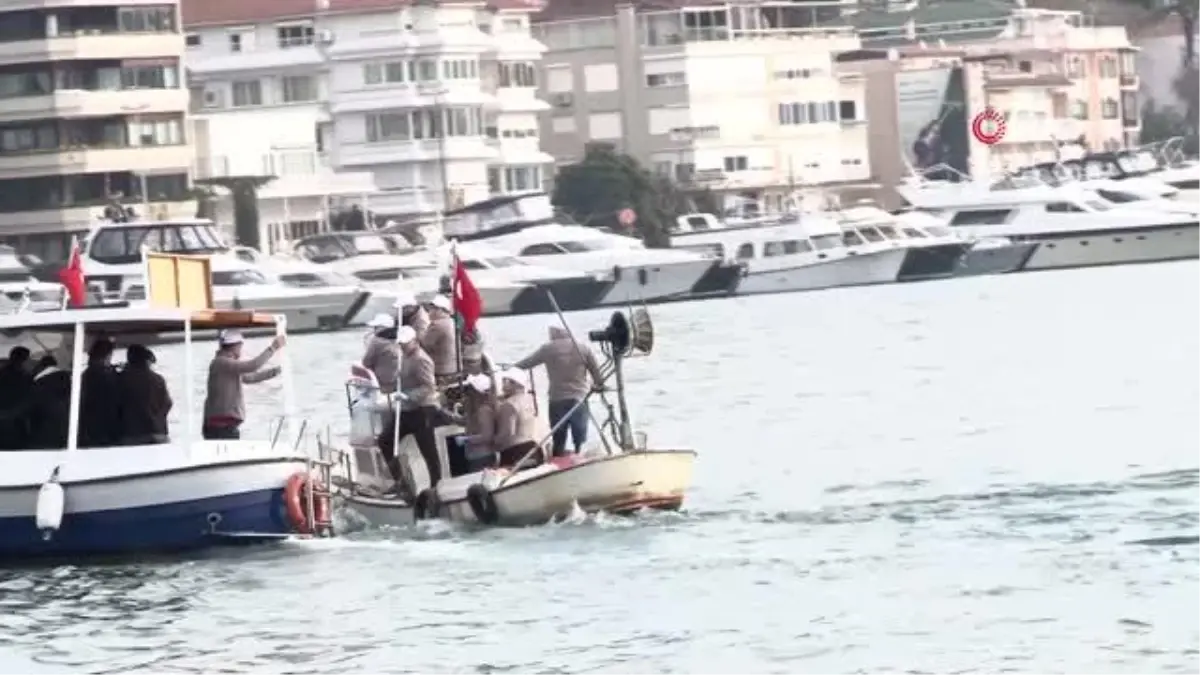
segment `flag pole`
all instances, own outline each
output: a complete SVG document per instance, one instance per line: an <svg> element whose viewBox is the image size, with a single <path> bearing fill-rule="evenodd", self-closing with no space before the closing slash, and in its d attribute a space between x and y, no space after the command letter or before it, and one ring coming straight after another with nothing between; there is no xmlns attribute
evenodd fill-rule
<svg viewBox="0 0 1200 675"><path fill-rule="evenodd" d="M455 330L456 371L460 382L464 380L463 366L464 362L462 353L463 335L465 328L465 317L462 318L461 326L459 318L461 314L458 304L459 289L459 261L456 246L457 241L452 241L450 246L451 258L451 282L450 286L451 294L451 308L454 316Z"/></svg>

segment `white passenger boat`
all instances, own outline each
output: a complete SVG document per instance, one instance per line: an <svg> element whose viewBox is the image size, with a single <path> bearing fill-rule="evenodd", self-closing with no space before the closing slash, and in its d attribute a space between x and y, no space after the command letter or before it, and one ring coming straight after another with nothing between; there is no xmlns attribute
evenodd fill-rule
<svg viewBox="0 0 1200 675"><path fill-rule="evenodd" d="M344 328L359 313L370 299L370 292L353 286L295 289L276 282L255 265L239 259L225 244L211 221L202 219L103 221L95 223L82 245L82 262L89 289L105 298L137 302L144 297L142 254L144 249L157 252L208 257L212 262L214 303L218 309L248 309L285 315L292 333Z"/></svg>
<svg viewBox="0 0 1200 675"><path fill-rule="evenodd" d="M556 458L527 467L518 461L516 470L502 469L466 470L461 448L462 428L451 424L437 428L436 435L443 475L448 476L432 489L419 479L414 479L416 499L386 496L392 482L375 445L380 428L379 411L388 405L372 382L356 378L347 385L352 430L350 446L338 449L328 448L322 454L340 457L344 464L337 494L345 504L374 526L403 525L422 518L442 518L458 522L516 526L544 523L579 509L588 512L630 513L644 509L678 510L691 483L695 453L690 450L648 449L644 435L633 433L624 392L623 361L630 356L649 354L653 344L653 331L646 310L635 310L629 318L617 311L605 329L589 333L590 340L600 344L607 358L602 369L615 386L617 400L601 430L602 446L574 456ZM410 476L423 473L415 442L410 436L401 442L399 455ZM539 447L544 453L549 433ZM533 461L539 451L527 457Z"/></svg>
<svg viewBox="0 0 1200 675"><path fill-rule="evenodd" d="M34 361L50 354L65 372L50 368L40 371L29 404L6 412L5 422L29 421L33 428L14 423L6 431L0 456L0 559L18 560L48 556L71 559L82 556L184 551L218 546L278 540L296 533L329 532L328 499L317 488L328 483L328 475L314 478L315 463L292 445L292 434L275 433L272 438L237 440L203 440L200 435L201 407L194 394L200 390L193 331L261 328L286 334L286 320L248 311L212 310L207 261L151 255L147 266L154 287L167 288L145 307L105 306L0 315L0 331L5 349L22 344L32 350ZM183 333L183 387L173 393L179 413L168 440L148 445L144 439L114 447L79 447L80 432L93 416L81 415L89 339L101 334L120 346L142 342L141 336L164 332ZM291 374L285 349L281 354L286 427L292 424ZM54 410L67 417L61 426L35 424Z"/></svg>

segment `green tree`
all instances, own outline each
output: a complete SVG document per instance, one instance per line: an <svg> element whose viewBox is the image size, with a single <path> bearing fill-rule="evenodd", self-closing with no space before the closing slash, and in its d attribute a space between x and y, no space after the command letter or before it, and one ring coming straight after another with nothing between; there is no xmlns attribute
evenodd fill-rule
<svg viewBox="0 0 1200 675"><path fill-rule="evenodd" d="M665 177L652 175L630 156L616 151L611 144L592 143L587 145L583 161L560 168L556 176L552 203L580 223L591 226L605 226L615 229L620 228L617 218L622 209L631 208L637 215L636 228L646 245L652 247L670 247L669 231L677 215L689 210L687 196Z"/></svg>
<svg viewBox="0 0 1200 675"><path fill-rule="evenodd" d="M236 244L257 248L261 245L259 226L260 217L258 203L257 192L263 186L274 180L274 176L230 176L195 181L201 185L221 187L229 191L233 205Z"/></svg>

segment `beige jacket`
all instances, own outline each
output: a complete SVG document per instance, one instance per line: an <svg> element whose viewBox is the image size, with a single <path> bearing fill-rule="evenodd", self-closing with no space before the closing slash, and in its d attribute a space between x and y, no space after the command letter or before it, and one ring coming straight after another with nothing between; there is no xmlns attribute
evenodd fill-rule
<svg viewBox="0 0 1200 675"><path fill-rule="evenodd" d="M402 312L400 319L401 325L407 325L415 330L418 340L422 339L431 322L427 311L422 307L418 306L411 314L406 317Z"/></svg>
<svg viewBox="0 0 1200 675"><path fill-rule="evenodd" d="M436 406L438 402L438 393L432 360L423 350L418 348L412 352L403 354L400 366L400 384L401 390L408 398L401 403L402 410L411 410L424 406Z"/></svg>
<svg viewBox="0 0 1200 675"><path fill-rule="evenodd" d="M530 355L514 364L516 368L529 369L542 365L546 367L548 382L548 401L581 400L589 393L592 387L587 380L590 374L593 384L598 385L603 382L597 360L589 345L573 341L567 331L553 326L550 330L551 339Z"/></svg>
<svg viewBox="0 0 1200 675"><path fill-rule="evenodd" d="M532 399L529 394L522 392L502 399L496 404L495 421L495 434L493 438L493 447L499 452L526 442L537 442L536 429L537 419Z"/></svg>
<svg viewBox="0 0 1200 675"><path fill-rule="evenodd" d="M400 365L400 348L394 341L376 335L371 337L368 341L362 361L363 366L374 373L382 392L387 393L394 392Z"/></svg>
<svg viewBox="0 0 1200 675"><path fill-rule="evenodd" d="M210 364L207 382L207 393L204 406L204 420L230 420L243 421L245 417L245 408L242 385L262 382L278 375L281 369L277 366L260 370L275 353L273 348L269 347L252 359L240 360L226 354L218 353Z"/></svg>
<svg viewBox="0 0 1200 675"><path fill-rule="evenodd" d="M471 448L478 453L493 448L496 426L496 407L489 399L474 398L466 403L464 426L465 433L472 437Z"/></svg>
<svg viewBox="0 0 1200 675"><path fill-rule="evenodd" d="M493 367L489 359L484 352L484 342L481 336L477 336L473 341L463 341L462 348L463 370L465 374L470 375L485 373L492 373Z"/></svg>
<svg viewBox="0 0 1200 675"><path fill-rule="evenodd" d="M420 339L421 345L434 363L435 374L439 377L443 377L457 373L458 369L456 338L456 330L454 320L448 317L442 317L432 321Z"/></svg>

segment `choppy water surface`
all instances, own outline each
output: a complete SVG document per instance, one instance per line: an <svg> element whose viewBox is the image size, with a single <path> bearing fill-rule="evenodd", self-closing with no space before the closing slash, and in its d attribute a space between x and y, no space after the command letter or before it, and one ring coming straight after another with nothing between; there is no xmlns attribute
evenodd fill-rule
<svg viewBox="0 0 1200 675"><path fill-rule="evenodd" d="M1198 590L1198 306L1197 265L1188 263L1028 275L673 305L653 309L660 337L654 356L629 365L634 410L653 443L699 450L695 488L684 513L622 520L601 518L521 530L468 532L433 523L410 531L357 533L346 539L133 565L0 571L0 653L72 671L479 672L816 672L873 671L1195 672L1200 668ZM355 334L295 338L290 347L301 372L303 406L310 417L343 426L339 382L361 347ZM518 357L544 335L545 317L487 321L492 346L505 360ZM599 327L607 312L572 315L576 330Z"/></svg>

